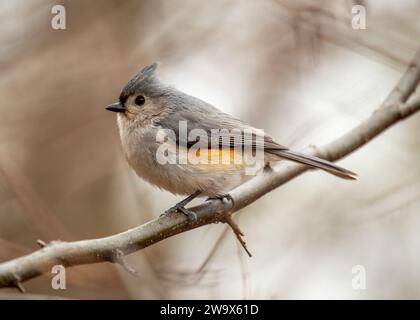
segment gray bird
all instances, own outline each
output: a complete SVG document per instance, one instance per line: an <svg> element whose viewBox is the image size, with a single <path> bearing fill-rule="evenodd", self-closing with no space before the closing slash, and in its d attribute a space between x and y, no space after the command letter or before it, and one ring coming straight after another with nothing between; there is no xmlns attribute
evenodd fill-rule
<svg viewBox="0 0 420 320"><path fill-rule="evenodd" d="M355 179L356 174L325 160L293 151L277 143L269 135L197 98L184 93L159 81L155 74L157 64L155 63L139 71L124 87L117 102L109 105L106 109L117 113L117 121L123 152L129 164L141 178L158 187L174 194L188 195L188 197L165 212L181 211L191 219L196 219L195 213L184 207L197 196L206 196L210 198L231 198L227 193L254 176L246 171L251 160L256 159L253 164L256 173L268 166L270 162L286 159L320 169L344 179ZM255 156L258 152L264 156L259 158ZM245 149L252 151L246 154Z"/></svg>

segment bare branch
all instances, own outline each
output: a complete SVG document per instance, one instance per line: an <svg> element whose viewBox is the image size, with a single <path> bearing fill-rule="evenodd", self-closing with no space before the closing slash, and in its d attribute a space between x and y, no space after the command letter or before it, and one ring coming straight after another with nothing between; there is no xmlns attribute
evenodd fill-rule
<svg viewBox="0 0 420 320"><path fill-rule="evenodd" d="M23 290L20 283L50 271L53 265L61 264L67 267L77 265L104 262L117 262L123 265L126 269L133 271L123 260L124 256L172 236L210 223L227 222L225 217L247 206L267 193L306 171L308 167L293 163L280 163L270 168L268 168L251 180L232 191L233 207L231 201L210 200L190 209L197 214L197 221L191 222L182 214L175 213L169 216L163 216L130 230L108 237L96 239L72 242L51 242L36 252L0 264L0 287L17 287ZM331 161L335 161L349 154L365 144L392 125L420 110L420 96L415 96L409 99L420 82L420 50L397 85L384 102L369 118L347 133L329 144L319 148L312 148L307 151L312 154Z"/></svg>

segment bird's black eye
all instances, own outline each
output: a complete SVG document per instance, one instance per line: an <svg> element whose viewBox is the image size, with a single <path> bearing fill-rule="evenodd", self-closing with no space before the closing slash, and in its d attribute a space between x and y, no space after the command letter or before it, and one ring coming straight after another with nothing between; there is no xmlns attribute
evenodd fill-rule
<svg viewBox="0 0 420 320"><path fill-rule="evenodd" d="M145 103L145 99L144 96L140 95L136 97L135 100L135 104L139 106L141 106Z"/></svg>

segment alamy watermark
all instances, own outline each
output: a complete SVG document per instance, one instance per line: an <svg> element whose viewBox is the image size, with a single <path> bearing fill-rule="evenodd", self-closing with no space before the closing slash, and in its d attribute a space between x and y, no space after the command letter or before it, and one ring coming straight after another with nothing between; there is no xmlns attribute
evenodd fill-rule
<svg viewBox="0 0 420 320"><path fill-rule="evenodd" d="M66 28L66 10L64 6L62 5L54 5L51 10L51 14L56 14L52 17L51 22L51 27L55 30L65 30Z"/></svg>
<svg viewBox="0 0 420 320"><path fill-rule="evenodd" d="M56 274L52 279L51 281L51 285L54 290L65 290L66 288L66 271L64 266L62 265L54 265L51 271L51 273Z"/></svg>
<svg viewBox="0 0 420 320"><path fill-rule="evenodd" d="M352 274L353 274L352 281L352 288L355 290L365 290L366 288L366 270L364 266L362 265L354 265L351 270Z"/></svg>
<svg viewBox="0 0 420 320"><path fill-rule="evenodd" d="M355 30L364 30L367 28L366 25L366 8L362 5L354 5L352 8L352 15L353 13L352 22L352 28Z"/></svg>
<svg viewBox="0 0 420 320"><path fill-rule="evenodd" d="M159 129L155 139L160 145L157 150L156 157L157 162L162 165L172 164L210 166L236 166L244 171L245 175L255 175L264 162L264 142L265 140L263 131L252 128L238 129L212 129L209 131L197 128L192 129L188 132L187 121L179 121L178 132L168 129Z"/></svg>

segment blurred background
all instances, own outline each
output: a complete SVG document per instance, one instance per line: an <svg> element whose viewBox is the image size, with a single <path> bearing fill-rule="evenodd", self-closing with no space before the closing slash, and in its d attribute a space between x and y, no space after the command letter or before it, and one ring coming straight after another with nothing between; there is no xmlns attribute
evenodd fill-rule
<svg viewBox="0 0 420 320"><path fill-rule="evenodd" d="M141 67L156 61L161 63L158 72L162 80L190 94L201 98L273 135L277 141L299 150L310 144L322 145L343 134L369 116L381 103L401 76L419 44L420 32L420 4L419 0L314 1L248 0L198 1L194 0L92 1L0 0L0 262L37 250L36 240L78 240L110 235L147 222L181 199L152 187L138 178L126 163L121 152L114 114L105 111L103 107L116 100L123 85ZM275 190L236 215L254 257L248 258L227 226L220 224L203 227L168 239L128 257L128 261L141 275L135 278L119 267L108 263L76 267L67 270L67 290L52 290L50 274L24 283L28 293L83 299L93 298L110 299L191 299L376 298L420 298L420 152L420 115L413 115L339 163L360 175L358 182L344 181L321 172L310 172ZM351 8L357 4L365 5L367 15L367 30L353 30ZM51 9L57 3L66 7L66 30L53 30ZM360 264L366 269L366 290L355 290L352 286L352 267ZM16 290L1 289L0 298Z"/></svg>

